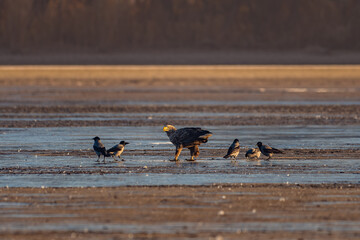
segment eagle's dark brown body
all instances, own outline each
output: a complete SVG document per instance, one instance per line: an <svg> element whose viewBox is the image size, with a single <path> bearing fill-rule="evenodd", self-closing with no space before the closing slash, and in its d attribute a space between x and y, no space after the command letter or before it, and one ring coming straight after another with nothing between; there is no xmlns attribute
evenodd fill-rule
<svg viewBox="0 0 360 240"><path fill-rule="evenodd" d="M176 129L174 126L170 125L166 125L163 130L167 133L167 134L170 140L176 147L176 151L174 160L177 161L180 154L183 148L187 148L190 150L191 156L191 161L194 161L194 157L198 157L199 155L199 145L207 142L209 137L213 135L210 131L201 129L202 128L186 128Z"/></svg>

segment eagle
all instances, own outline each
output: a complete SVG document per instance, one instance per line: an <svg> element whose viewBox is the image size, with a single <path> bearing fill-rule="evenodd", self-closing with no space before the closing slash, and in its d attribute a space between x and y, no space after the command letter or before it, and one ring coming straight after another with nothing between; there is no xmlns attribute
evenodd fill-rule
<svg viewBox="0 0 360 240"><path fill-rule="evenodd" d="M125 145L129 144L128 142L122 141L118 144L117 144L111 148L107 150L107 154L108 154L114 158L114 160L116 160L115 157L118 157L120 160L120 157L123 151L124 151ZM123 161L125 160L121 158L122 162Z"/></svg>
<svg viewBox="0 0 360 240"><path fill-rule="evenodd" d="M208 138L213 135L210 131L199 128L193 128L193 127L177 129L171 125L167 125L162 129L166 133L170 140L176 147L175 157L172 161L178 161L178 158L183 148L188 148L190 151L191 157L188 161L195 161L194 157L195 158L199 156L199 145L208 141Z"/></svg>
<svg viewBox="0 0 360 240"><path fill-rule="evenodd" d="M232 144L229 148L227 154L223 157L226 159L230 157L232 159L236 159L236 158L238 155L240 151L240 147L239 140L237 139L235 139Z"/></svg>
<svg viewBox="0 0 360 240"><path fill-rule="evenodd" d="M276 154L280 153L278 154L283 154L284 152L275 148L273 148L267 145L263 145L262 142L258 142L257 145L262 154L268 157L269 158L265 160L270 160L272 156L274 153Z"/></svg>

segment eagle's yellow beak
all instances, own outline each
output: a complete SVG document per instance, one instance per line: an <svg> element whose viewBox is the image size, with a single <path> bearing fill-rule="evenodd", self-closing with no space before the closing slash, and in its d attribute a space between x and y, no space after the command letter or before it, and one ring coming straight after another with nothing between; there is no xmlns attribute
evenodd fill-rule
<svg viewBox="0 0 360 240"><path fill-rule="evenodd" d="M165 132L169 131L169 129L166 125L163 129L164 133Z"/></svg>

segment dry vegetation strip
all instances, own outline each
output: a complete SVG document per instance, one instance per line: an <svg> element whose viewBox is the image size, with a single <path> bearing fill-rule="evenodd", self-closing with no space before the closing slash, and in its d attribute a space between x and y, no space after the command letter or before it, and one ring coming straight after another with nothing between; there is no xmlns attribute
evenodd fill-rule
<svg viewBox="0 0 360 240"><path fill-rule="evenodd" d="M267 66L261 65L256 66L252 65L233 65L225 66L221 65L213 66L190 66L186 65L180 66L137 66L133 65L129 66L54 66L0 66L0 80L19 79L23 78L32 79L40 78L55 79L71 78L72 79L103 79L107 78L116 79L158 79L215 78L256 79L274 79L272 78L283 79L293 78L308 79L320 78L333 79L360 79L360 65L349 65L345 66L337 65L271 65Z"/></svg>

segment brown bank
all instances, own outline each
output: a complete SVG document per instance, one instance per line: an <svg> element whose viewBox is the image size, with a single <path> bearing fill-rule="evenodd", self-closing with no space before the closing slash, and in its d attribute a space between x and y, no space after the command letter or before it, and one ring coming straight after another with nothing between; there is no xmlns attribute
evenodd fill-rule
<svg viewBox="0 0 360 240"><path fill-rule="evenodd" d="M238 184L234 185L184 186L92 188L0 188L1 209L0 226L0 239L91 239L159 239L182 238L215 239L359 239L360 189L357 185L294 185L272 184Z"/></svg>

